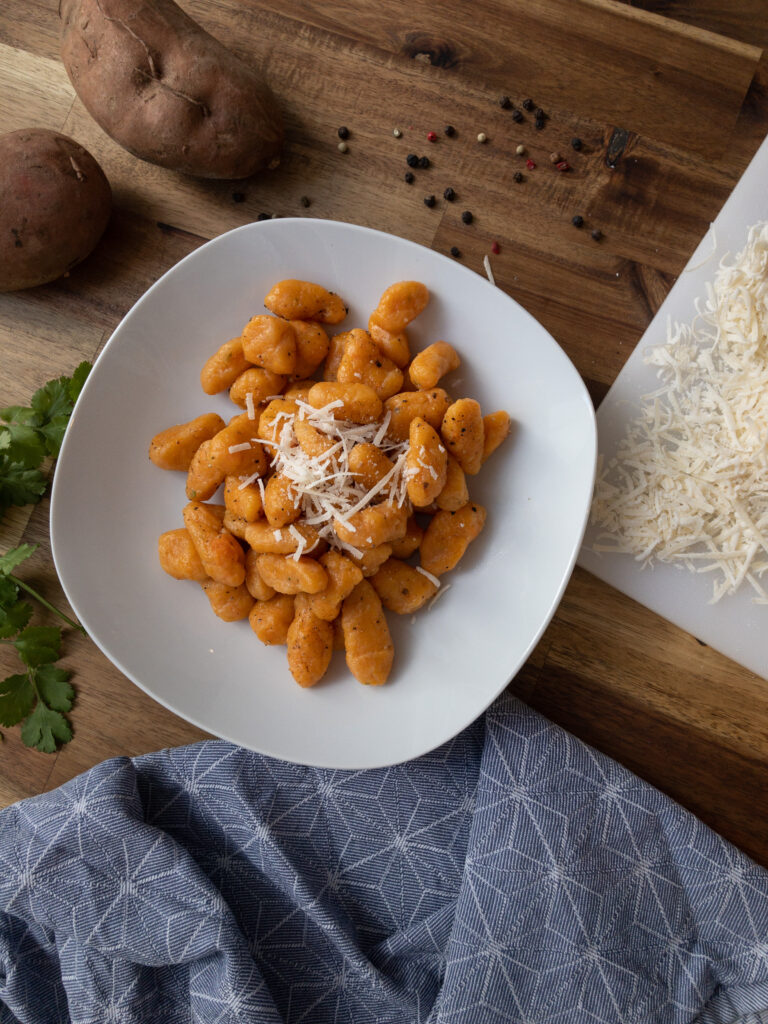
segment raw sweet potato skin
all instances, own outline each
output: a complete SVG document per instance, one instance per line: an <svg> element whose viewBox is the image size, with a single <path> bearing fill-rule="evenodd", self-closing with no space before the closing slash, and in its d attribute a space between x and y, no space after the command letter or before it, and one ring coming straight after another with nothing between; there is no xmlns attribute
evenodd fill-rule
<svg viewBox="0 0 768 1024"><path fill-rule="evenodd" d="M61 57L74 88L92 117L117 143L138 158L183 173L203 178L242 179L278 161L283 139L282 121L273 96L258 73L193 21L171 0L61 0Z"/></svg>
<svg viewBox="0 0 768 1024"><path fill-rule="evenodd" d="M112 200L110 186L98 163L84 148L68 137L46 129L24 129L0 136L0 292L16 291L53 281L87 257L96 245L105 229L110 216Z"/></svg>

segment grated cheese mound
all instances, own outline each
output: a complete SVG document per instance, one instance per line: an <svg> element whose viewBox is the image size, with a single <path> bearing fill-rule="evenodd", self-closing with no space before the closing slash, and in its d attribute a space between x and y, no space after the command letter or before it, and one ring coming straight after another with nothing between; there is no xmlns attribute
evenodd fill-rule
<svg viewBox="0 0 768 1024"><path fill-rule="evenodd" d="M389 412L382 422L363 425L334 419L332 410L344 404L337 400L317 409L297 398L298 414L280 413L274 420L280 423L278 441L262 443L273 447L272 468L294 482L290 490L295 506L301 509L300 523L317 528L320 537L332 546L360 558L364 552L353 545L340 540L334 529L334 520L343 521L354 534L355 530L349 521L350 517L370 504L383 492L399 507L407 501L407 484L405 464L409 443L394 441L387 436ZM393 467L373 488L366 488L349 468L349 454L357 443L372 443L391 459ZM308 456L298 443L294 428L297 415L335 443L320 456ZM305 546L303 542L293 557L298 560ZM298 538L300 533L292 526L288 529Z"/></svg>
<svg viewBox="0 0 768 1024"><path fill-rule="evenodd" d="M692 324L669 324L666 344L651 349L645 356L646 363L657 368L660 388L642 398L639 414L628 426L614 458L599 467L590 520L605 531L593 546L596 551L632 553L645 567L657 559L699 573L714 574L712 604L733 593L746 581L753 589L755 603L768 604L768 594L760 581L768 568L768 221L751 227L745 249L730 262L724 257Z"/></svg>

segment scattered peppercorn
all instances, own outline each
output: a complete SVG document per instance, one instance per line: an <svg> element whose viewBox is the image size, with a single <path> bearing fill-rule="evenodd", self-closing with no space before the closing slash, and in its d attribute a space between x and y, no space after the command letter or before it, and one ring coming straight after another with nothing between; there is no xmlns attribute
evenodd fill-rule
<svg viewBox="0 0 768 1024"><path fill-rule="evenodd" d="M522 122L523 118L522 112L516 109L512 111L511 119L517 123Z"/></svg>
<svg viewBox="0 0 768 1024"><path fill-rule="evenodd" d="M341 140L347 140L350 135L349 129L345 126L343 126L338 129L338 135Z"/></svg>
<svg viewBox="0 0 768 1024"><path fill-rule="evenodd" d="M532 99L528 98L523 101L522 105L525 110L530 111L534 109L534 104Z"/></svg>
<svg viewBox="0 0 768 1024"><path fill-rule="evenodd" d="M431 131L427 133L427 140L434 144L437 140L438 137L435 131Z"/></svg>
<svg viewBox="0 0 768 1024"><path fill-rule="evenodd" d="M461 256L461 252L457 246L452 246L450 250L450 255L455 258L459 258Z"/></svg>
<svg viewBox="0 0 768 1024"><path fill-rule="evenodd" d="M491 246L491 250L493 254L499 254L501 250L500 251L500 246L498 242L494 241Z"/></svg>
<svg viewBox="0 0 768 1024"><path fill-rule="evenodd" d="M553 164L557 164L562 162L562 157L558 152L554 152L550 154L550 160Z"/></svg>
<svg viewBox="0 0 768 1024"><path fill-rule="evenodd" d="M236 203L241 203L245 201L246 197L244 193L240 192L236 192L232 194L232 200Z"/></svg>
<svg viewBox="0 0 768 1024"><path fill-rule="evenodd" d="M342 153L346 153L348 150L348 146L346 142L342 141L338 143L338 150Z"/></svg>
<svg viewBox="0 0 768 1024"><path fill-rule="evenodd" d="M444 129L445 136L451 137L455 136L456 132L455 127L451 125L447 125Z"/></svg>
<svg viewBox="0 0 768 1024"><path fill-rule="evenodd" d="M541 108L537 108L534 112L535 119L545 119L547 115L545 113Z"/></svg>
<svg viewBox="0 0 768 1024"><path fill-rule="evenodd" d="M452 202L455 200L456 196L455 190L451 187L447 187L444 191L443 196L446 201Z"/></svg>
<svg viewBox="0 0 768 1024"><path fill-rule="evenodd" d="M265 212L260 212L257 216L257 221L265 221L271 219L271 215Z"/></svg>
<svg viewBox="0 0 768 1024"><path fill-rule="evenodd" d="M418 167L422 169L427 169L430 165L430 161L428 157L423 156L418 159Z"/></svg>
<svg viewBox="0 0 768 1024"><path fill-rule="evenodd" d="M579 137L575 137L571 139L571 144L572 148L576 151L580 151L582 148L582 141Z"/></svg>
<svg viewBox="0 0 768 1024"><path fill-rule="evenodd" d="M481 132L477 134L477 141L482 144L486 142L487 140L487 136L485 133Z"/></svg>
<svg viewBox="0 0 768 1024"><path fill-rule="evenodd" d="M561 172L566 172L570 170L570 166L567 161L561 160L556 165L556 169Z"/></svg>
<svg viewBox="0 0 768 1024"><path fill-rule="evenodd" d="M307 196L302 196L300 201L303 208L308 208L311 204L311 199Z"/></svg>
<svg viewBox="0 0 768 1024"><path fill-rule="evenodd" d="M419 159L417 155L413 153L407 154L406 161L407 165L412 168L415 168L419 166Z"/></svg>
<svg viewBox="0 0 768 1024"><path fill-rule="evenodd" d="M537 118L534 123L534 127L538 130L544 129L545 125L545 120Z"/></svg>
<svg viewBox="0 0 768 1024"><path fill-rule="evenodd" d="M414 174L410 170L404 174L404 179L406 183L411 184L414 182L415 178Z"/></svg>
<svg viewBox="0 0 768 1024"><path fill-rule="evenodd" d="M471 224L473 221L473 215L471 211L467 210L462 212L461 217L463 223L467 224Z"/></svg>
<svg viewBox="0 0 768 1024"><path fill-rule="evenodd" d="M436 199L434 195L429 195L424 197L424 204L429 208L435 207Z"/></svg>
<svg viewBox="0 0 768 1024"><path fill-rule="evenodd" d="M531 170L535 169L536 165L534 161L530 158L529 157L526 161L526 167L530 170Z"/></svg>
<svg viewBox="0 0 768 1024"><path fill-rule="evenodd" d="M502 109L508 109L512 106L510 97L505 95L499 98L499 104Z"/></svg>
<svg viewBox="0 0 768 1024"><path fill-rule="evenodd" d="M393 135L395 138L399 138L402 136L402 132L399 128L395 128L394 130L393 128Z"/></svg>
<svg viewBox="0 0 768 1024"><path fill-rule="evenodd" d="M517 155L521 156L525 154L526 150L524 145L521 144L517 146L515 151Z"/></svg>
<svg viewBox="0 0 768 1024"><path fill-rule="evenodd" d="M572 219L572 223L574 227L579 228L583 227L584 222L584 218L580 215L575 215Z"/></svg>
<svg viewBox="0 0 768 1024"><path fill-rule="evenodd" d="M513 179L516 183L520 183L524 181L524 175L518 171L513 175Z"/></svg>
<svg viewBox="0 0 768 1024"><path fill-rule="evenodd" d="M601 229L594 229L591 233L591 237L596 241L600 241L603 236Z"/></svg>

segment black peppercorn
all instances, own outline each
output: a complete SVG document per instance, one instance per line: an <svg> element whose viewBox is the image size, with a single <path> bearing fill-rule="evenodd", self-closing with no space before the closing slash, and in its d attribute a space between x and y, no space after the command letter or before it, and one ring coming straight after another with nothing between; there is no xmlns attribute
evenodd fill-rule
<svg viewBox="0 0 768 1024"><path fill-rule="evenodd" d="M535 129L540 130L545 127L545 120L541 118L537 118L534 123Z"/></svg>
<svg viewBox="0 0 768 1024"><path fill-rule="evenodd" d="M459 258L461 256L461 252L457 246L452 246L450 250L450 255L455 258Z"/></svg>
<svg viewBox="0 0 768 1024"><path fill-rule="evenodd" d="M414 174L409 171L404 174L404 179L406 183L411 184L414 182L415 178Z"/></svg>
<svg viewBox="0 0 768 1024"><path fill-rule="evenodd" d="M409 153L406 157L406 162L409 167L414 168L418 167L419 163L419 159L417 155L413 153Z"/></svg>
<svg viewBox="0 0 768 1024"><path fill-rule="evenodd" d="M443 195L445 200L452 202L455 200L456 196L455 190L451 187L447 187L444 191Z"/></svg>
<svg viewBox="0 0 768 1024"><path fill-rule="evenodd" d="M241 203L245 201L246 197L244 193L240 192L236 192L232 194L232 200L236 203Z"/></svg>
<svg viewBox="0 0 768 1024"><path fill-rule="evenodd" d="M307 196L302 196L300 201L303 208L308 208L311 204L311 199Z"/></svg>
<svg viewBox="0 0 768 1024"><path fill-rule="evenodd" d="M572 223L574 227L579 228L583 227L584 222L584 218L580 215L575 215L572 219Z"/></svg>
<svg viewBox="0 0 768 1024"><path fill-rule="evenodd" d="M260 212L257 216L257 221L263 221L271 219L271 215L264 212Z"/></svg>
<svg viewBox="0 0 768 1024"><path fill-rule="evenodd" d="M467 224L471 224L473 221L473 215L471 211L467 210L462 212L461 217L463 223Z"/></svg>
<svg viewBox="0 0 768 1024"><path fill-rule="evenodd" d="M423 156L418 159L418 167L422 169L427 169L430 165L430 161L428 157Z"/></svg>
<svg viewBox="0 0 768 1024"><path fill-rule="evenodd" d="M520 110L516 109L512 111L511 116L513 121L517 123L521 122L523 120L523 116Z"/></svg>
<svg viewBox="0 0 768 1024"><path fill-rule="evenodd" d="M546 114L541 108L537 108L534 112L535 119L542 119L542 120L546 118Z"/></svg>
<svg viewBox="0 0 768 1024"><path fill-rule="evenodd" d="M576 151L580 151L582 148L582 141L579 137L575 137L571 139L571 144L572 148Z"/></svg>
<svg viewBox="0 0 768 1024"><path fill-rule="evenodd" d="M499 104L502 109L508 109L512 106L511 102L510 97L505 95L499 98Z"/></svg>
<svg viewBox="0 0 768 1024"><path fill-rule="evenodd" d="M591 237L596 241L600 241L603 237L601 229L594 229L591 233Z"/></svg>
<svg viewBox="0 0 768 1024"><path fill-rule="evenodd" d="M525 110L530 111L534 109L534 104L532 99L528 98L523 101L522 105Z"/></svg>
<svg viewBox="0 0 768 1024"><path fill-rule="evenodd" d="M424 197L424 205L430 208L435 207L436 199L434 195L429 195Z"/></svg>
<svg viewBox="0 0 768 1024"><path fill-rule="evenodd" d="M518 171L513 175L513 179L516 183L520 183L524 181L524 177L522 173Z"/></svg>
<svg viewBox="0 0 768 1024"><path fill-rule="evenodd" d="M444 129L445 136L452 137L456 134L456 129L451 125L447 125Z"/></svg>
<svg viewBox="0 0 768 1024"><path fill-rule="evenodd" d="M338 134L339 138L343 140L347 140L350 135L350 131L346 126L338 127Z"/></svg>

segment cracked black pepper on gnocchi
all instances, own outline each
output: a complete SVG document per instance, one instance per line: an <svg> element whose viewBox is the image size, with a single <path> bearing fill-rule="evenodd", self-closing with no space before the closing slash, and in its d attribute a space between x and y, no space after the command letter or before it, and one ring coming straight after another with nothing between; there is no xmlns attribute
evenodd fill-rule
<svg viewBox="0 0 768 1024"><path fill-rule="evenodd" d="M484 526L487 511L470 497L467 482L510 433L510 416L502 410L484 416L477 400L463 397L454 400L439 383L461 364L459 353L447 341L436 341L412 358L406 328L428 306L429 292L421 282L403 281L386 288L365 329L355 328L330 336L327 329L343 322L349 311L341 298L317 284L283 279L265 296L266 313L252 317L239 336L224 343L201 368L201 385L207 395L228 391L239 411L227 424L214 412L164 430L151 440L149 455L155 466L187 473L183 526L160 535L159 564L172 578L200 583L216 615L226 621L246 620L264 645L286 645L290 672L301 687L315 686L326 672L334 649L343 648L350 671L364 685L382 685L389 676L395 654L384 610L410 615L438 596L444 575L455 567ZM222 488L223 503L211 501Z"/></svg>

